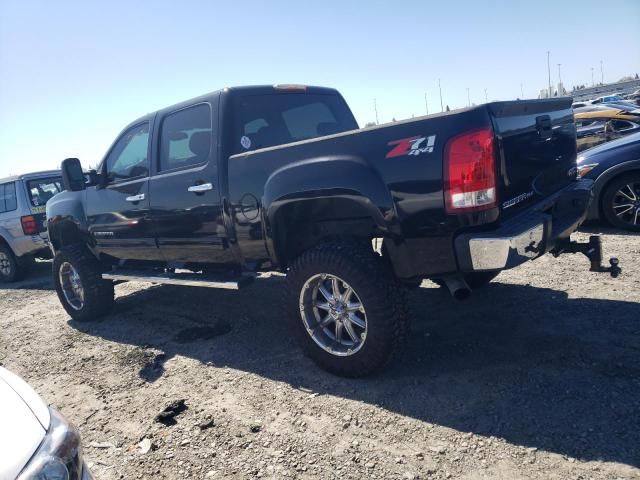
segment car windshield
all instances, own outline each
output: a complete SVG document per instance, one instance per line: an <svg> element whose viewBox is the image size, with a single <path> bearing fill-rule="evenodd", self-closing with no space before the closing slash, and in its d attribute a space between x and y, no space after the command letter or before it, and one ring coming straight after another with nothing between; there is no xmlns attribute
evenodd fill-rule
<svg viewBox="0 0 640 480"><path fill-rule="evenodd" d="M36 179L27 181L27 190L32 206L37 207L46 205L47 201L55 195L63 190L61 177L50 177L46 178Z"/></svg>

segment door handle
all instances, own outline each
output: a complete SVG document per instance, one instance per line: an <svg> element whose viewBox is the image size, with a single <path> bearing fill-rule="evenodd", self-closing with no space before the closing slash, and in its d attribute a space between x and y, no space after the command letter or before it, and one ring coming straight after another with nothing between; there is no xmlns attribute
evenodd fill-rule
<svg viewBox="0 0 640 480"><path fill-rule="evenodd" d="M144 200L145 196L144 193L142 194L140 194L132 196L126 197L126 201L131 202L137 202L143 200Z"/></svg>
<svg viewBox="0 0 640 480"><path fill-rule="evenodd" d="M212 183L205 183L203 184L195 185L188 187L188 191L191 192L198 193L202 193L208 191L213 190L213 186Z"/></svg>

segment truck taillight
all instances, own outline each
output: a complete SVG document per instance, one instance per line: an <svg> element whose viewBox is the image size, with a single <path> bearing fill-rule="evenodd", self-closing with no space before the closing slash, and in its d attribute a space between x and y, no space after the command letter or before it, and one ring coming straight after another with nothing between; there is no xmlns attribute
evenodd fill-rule
<svg viewBox="0 0 640 480"><path fill-rule="evenodd" d="M455 137L448 142L445 149L444 168L445 203L447 213L454 214L467 211L474 211L488 209L496 206L497 202L495 155L494 142L494 135L491 128L471 131Z"/></svg>
<svg viewBox="0 0 640 480"><path fill-rule="evenodd" d="M30 215L26 216L22 216L21 219L22 228L25 235L34 235L38 233L38 227L37 222L34 216Z"/></svg>

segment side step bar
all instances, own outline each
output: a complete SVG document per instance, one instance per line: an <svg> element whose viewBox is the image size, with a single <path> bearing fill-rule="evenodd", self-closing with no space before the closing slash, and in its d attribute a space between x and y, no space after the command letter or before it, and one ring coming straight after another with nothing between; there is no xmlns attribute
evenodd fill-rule
<svg viewBox="0 0 640 480"><path fill-rule="evenodd" d="M107 280L122 281L134 281L149 282L159 284L167 284L236 290L240 290L253 282L256 275L246 274L238 277L220 276L187 272L172 273L160 272L150 272L142 270L116 270L102 274L102 278Z"/></svg>

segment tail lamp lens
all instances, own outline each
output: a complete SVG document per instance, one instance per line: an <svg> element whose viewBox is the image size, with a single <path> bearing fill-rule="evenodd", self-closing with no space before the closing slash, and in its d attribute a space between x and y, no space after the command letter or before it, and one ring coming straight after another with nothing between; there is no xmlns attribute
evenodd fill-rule
<svg viewBox="0 0 640 480"><path fill-rule="evenodd" d="M497 203L495 155L494 136L492 129L488 128L464 133L450 140L445 149L445 198L446 212L454 214L469 211L483 210L495 207Z"/></svg>
<svg viewBox="0 0 640 480"><path fill-rule="evenodd" d="M29 215L21 217L21 222L23 231L25 235L34 235L38 233L38 225L36 220L34 216Z"/></svg>

